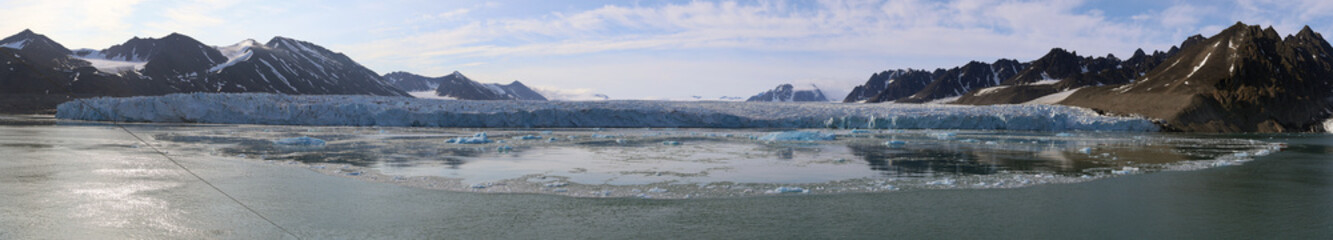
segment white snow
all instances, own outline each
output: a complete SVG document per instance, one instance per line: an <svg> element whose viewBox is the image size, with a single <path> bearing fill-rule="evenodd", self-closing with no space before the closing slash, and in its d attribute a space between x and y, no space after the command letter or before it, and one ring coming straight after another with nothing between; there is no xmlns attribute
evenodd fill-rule
<svg viewBox="0 0 1333 240"><path fill-rule="evenodd" d="M1070 96L1075 92L1083 88L1076 88L1078 89L1073 89L1059 92L1044 96L1025 102L1023 104L1046 104L1048 105L1057 103L1064 100Z"/></svg>
<svg viewBox="0 0 1333 240"><path fill-rule="evenodd" d="M851 104L822 102L786 103L703 101L691 102L614 100L574 102L438 100L371 96L196 93L140 97L79 99L59 105L57 117L63 119L145 122L186 122L242 124L453 127L568 127L581 128L604 127L697 127L720 128L832 128L855 129L994 129L1048 131L1092 130L1119 131L1155 131L1160 129L1149 120L1140 118L1102 116L1083 108L1049 105L1003 105L981 106L900 104Z"/></svg>
<svg viewBox="0 0 1333 240"><path fill-rule="evenodd" d="M420 99L427 99L448 100L457 100L457 98L444 96L438 96L436 91L432 90L427 91L423 91L407 92L411 96Z"/></svg>
<svg viewBox="0 0 1333 240"><path fill-rule="evenodd" d="M1194 67L1192 71L1184 78L1188 79L1206 64L1208 60L1211 56L1213 52L1214 51L1209 51L1205 56L1202 61L1201 61L1196 65ZM1218 42L1213 45L1211 49L1216 49L1221 42Z"/></svg>
<svg viewBox="0 0 1333 240"><path fill-rule="evenodd" d="M0 47L6 48L19 49L23 49L26 45L29 40L28 39L24 39L19 41L7 43L0 44Z"/></svg>
<svg viewBox="0 0 1333 240"><path fill-rule="evenodd" d="M497 94L498 95L508 95L507 93L499 84L495 83L491 83L489 84L481 84L491 91Z"/></svg>
<svg viewBox="0 0 1333 240"><path fill-rule="evenodd" d="M962 97L960 96L955 96L953 97L941 98L923 103L923 104L932 105L938 105L949 104L954 102L960 98Z"/></svg>
<svg viewBox="0 0 1333 240"><path fill-rule="evenodd" d="M1333 118L1329 118L1331 119L1328 119L1323 122L1323 126L1326 132L1333 133Z"/></svg>
<svg viewBox="0 0 1333 240"><path fill-rule="evenodd" d="M228 58L228 61L210 68L208 72L217 72L241 62L246 61L254 54L250 49L254 47L263 47L263 45L252 39L247 39L243 41L229 46L221 47L217 47L215 48Z"/></svg>
<svg viewBox="0 0 1333 240"><path fill-rule="evenodd" d="M1185 78L1187 79L1189 78L1205 65L1207 61L1211 56L1212 53L1210 51L1200 63L1193 68L1192 72L1188 74Z"/></svg>
<svg viewBox="0 0 1333 240"><path fill-rule="evenodd" d="M1046 79L1038 81L1028 84L1031 85L1052 85L1057 83L1061 80L1055 79Z"/></svg>
<svg viewBox="0 0 1333 240"><path fill-rule="evenodd" d="M102 72L109 73L117 73L129 71L139 71L143 69L147 62L148 61L134 60L124 60L123 58L109 59L102 53L100 51L88 49L80 49L75 52L87 53L83 55L70 55L70 57L77 58L89 62L95 68Z"/></svg>
<svg viewBox="0 0 1333 240"><path fill-rule="evenodd" d="M138 71L143 70L147 62L145 61L131 61L111 60L105 59L91 54L84 56L70 56L72 57L87 61L92 64L92 66L102 72L111 73L118 73L128 71Z"/></svg>
<svg viewBox="0 0 1333 240"><path fill-rule="evenodd" d="M1008 88L1010 86L996 86L994 87L984 88L977 91L976 96L982 96L990 94L1002 89Z"/></svg>

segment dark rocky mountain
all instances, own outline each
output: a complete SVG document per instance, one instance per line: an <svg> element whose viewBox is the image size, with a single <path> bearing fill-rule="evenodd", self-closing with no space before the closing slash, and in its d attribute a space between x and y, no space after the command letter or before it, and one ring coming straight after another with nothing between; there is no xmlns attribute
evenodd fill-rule
<svg viewBox="0 0 1333 240"><path fill-rule="evenodd" d="M1168 129L1184 131L1219 132L1282 132L1311 130L1329 116L1333 86L1329 85L1333 78L1333 61L1327 53L1333 50L1322 36L1306 27L1297 34L1283 38L1271 28L1264 28L1237 23L1218 34L1195 43L1186 44L1173 56L1135 82L1128 84L1092 87L1074 92L1060 104L1086 107L1117 114L1134 114L1160 119Z"/></svg>
<svg viewBox="0 0 1333 240"><path fill-rule="evenodd" d="M250 46L231 61L209 69L213 71L201 82L191 87L204 91L227 92L267 92L291 94L358 94L388 96L408 96L406 92L393 87L386 83L381 76L344 55L308 42L282 37L275 37L265 44Z"/></svg>
<svg viewBox="0 0 1333 240"><path fill-rule="evenodd" d="M406 72L391 72L384 76L387 82L400 89L411 92L432 91L437 96L465 100L526 100L547 101L545 97L518 81L514 81L509 84L485 84L474 81L460 73L456 71L448 75L432 78Z"/></svg>
<svg viewBox="0 0 1333 240"><path fill-rule="evenodd" d="M935 79L921 90L910 96L893 100L900 103L922 103L947 98L961 96L973 90L999 85L1002 81L1016 75L1019 70L1025 68L1026 64L1010 59L1001 59L992 64L974 61L963 66L943 71L942 73L936 74ZM874 102L885 102L888 98L877 97Z"/></svg>
<svg viewBox="0 0 1333 240"><path fill-rule="evenodd" d="M401 90L409 92L434 91L439 87L442 81L442 78L432 78L401 71L396 71L384 75L383 77L386 82L395 87Z"/></svg>
<svg viewBox="0 0 1333 240"><path fill-rule="evenodd" d="M1073 52L1069 52L1060 48L1054 48L1043 57L1031 62L1028 67L1024 69L1015 76L1005 80L1000 85L1022 85L1046 83L1053 84L1058 81L1078 75L1099 72L1104 69L1108 69L1117 66L1122 62L1119 59L1112 55L1097 58L1089 57L1082 57Z"/></svg>
<svg viewBox="0 0 1333 240"><path fill-rule="evenodd" d="M912 95L924 88L934 80L936 73L922 70L906 69L901 69L897 70L891 70L873 74L865 84L857 86L844 98L843 102L851 103L852 102L869 101L880 102L891 101ZM937 70L941 75L944 70Z"/></svg>
<svg viewBox="0 0 1333 240"><path fill-rule="evenodd" d="M1084 57L1060 48L1055 48L1041 58L1032 62L1030 66L1012 78L1006 80L999 86L971 92L961 97L953 103L975 105L1024 103L1052 94L1088 86L1098 86L1129 83L1159 64L1175 50L1165 53L1159 51L1149 56L1139 48L1130 59L1123 61L1113 55L1102 57ZM1183 44L1191 44L1198 40L1192 37Z"/></svg>
<svg viewBox="0 0 1333 240"><path fill-rule="evenodd" d="M84 49L75 52L42 35L26 30L15 35L0 40L0 51L5 64L0 73L0 105L10 106L14 109L49 109L60 102L73 97L153 95L183 92L262 92L296 94L356 94L394 96L408 96L404 92L386 84L378 74L360 65L344 55L307 42L277 37L264 46L250 40L224 49L205 45L190 37L174 33L159 39L147 38L136 38L100 51ZM102 63L140 65L143 67L110 70L100 69L91 61ZM59 99L21 106L8 99L35 99Z"/></svg>
<svg viewBox="0 0 1333 240"><path fill-rule="evenodd" d="M829 100L817 86L811 85L812 89L803 89L797 90L792 84L781 84L774 89L763 92L751 97L746 100L748 102L827 102Z"/></svg>

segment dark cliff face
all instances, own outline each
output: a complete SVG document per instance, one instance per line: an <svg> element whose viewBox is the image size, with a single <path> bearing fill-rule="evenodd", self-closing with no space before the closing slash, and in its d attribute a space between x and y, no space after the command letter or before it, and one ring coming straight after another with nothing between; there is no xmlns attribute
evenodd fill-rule
<svg viewBox="0 0 1333 240"><path fill-rule="evenodd" d="M284 38L276 38L267 45L252 44L246 48L244 58L234 61L214 47L206 45L188 36L174 33L159 39L147 38L136 38L100 51L82 50L77 53L42 35L27 30L0 40L0 59L6 62L0 70L0 94L13 95L45 95L72 97L157 95L186 92L260 92L298 94L355 94L397 96L406 96L406 93L386 84L378 75L341 54L307 42ZM143 63L143 70L129 69L105 72L92 67L91 63L78 57ZM53 104L49 106L25 106L24 108L52 108Z"/></svg>
<svg viewBox="0 0 1333 240"><path fill-rule="evenodd" d="M973 61L961 67L936 72L934 80L923 88L912 95L894 100L892 101L903 103L922 103L952 97L958 97L974 90L1000 85L1002 81L1016 75L1018 70L1026 67L1026 65L1015 60L1001 59L992 64ZM879 98L877 102L886 102L886 98Z"/></svg>
<svg viewBox="0 0 1333 240"><path fill-rule="evenodd" d="M1047 95L1088 86L1099 86L1129 83L1141 76L1165 59L1169 54L1158 51L1151 55L1146 54L1140 49L1128 60L1121 60L1113 55L1101 57L1083 57L1056 47L1043 57L1033 62L1016 76L1007 80L999 87L983 91L972 91L960 98L954 103L974 105L1025 103Z"/></svg>
<svg viewBox="0 0 1333 240"><path fill-rule="evenodd" d="M806 90L796 90L792 84L781 84L775 88L758 94L747 99L746 102L825 102L829 101L822 91L817 88Z"/></svg>
<svg viewBox="0 0 1333 240"><path fill-rule="evenodd" d="M1296 35L1283 39L1271 28L1265 28L1238 23L1216 35L1189 45L1132 84L1091 88L1076 92L1062 103L1087 107L1120 114L1136 114L1164 120L1169 129L1184 131L1219 132L1282 132L1307 130L1328 116L1329 104L1328 100L1333 90L1329 82L1333 72L1329 68L1331 61L1326 53L1333 50L1322 37L1307 28Z"/></svg>

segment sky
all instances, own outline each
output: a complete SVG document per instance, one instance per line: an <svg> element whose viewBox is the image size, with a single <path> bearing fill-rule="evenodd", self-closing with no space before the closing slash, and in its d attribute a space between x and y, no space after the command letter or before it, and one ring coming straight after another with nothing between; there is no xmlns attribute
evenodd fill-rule
<svg viewBox="0 0 1333 240"><path fill-rule="evenodd" d="M266 42L275 35L305 40L345 54L379 74L402 71L437 77L458 71L480 82L507 83L516 79L554 99L583 100L602 93L614 99L716 99L723 96L748 97L785 83L822 88L831 97L841 99L853 87L863 83L875 72L904 68L927 69L956 67L971 61L993 62L1000 57L1030 62L1057 46L1085 55L1129 57L1135 49L1164 50L1195 34L1212 35L1239 21L1252 25L1272 26L1283 35L1293 34L1307 24L1320 33L1333 33L1333 0L1219 0L1213 1L1109 0L777 1L566 1L530 0L494 1L384 0L377 1L249 0L227 1L217 0L1 0L0 35L31 29L71 48L103 49L137 36L158 38L177 31L207 44L223 46L250 39Z"/></svg>

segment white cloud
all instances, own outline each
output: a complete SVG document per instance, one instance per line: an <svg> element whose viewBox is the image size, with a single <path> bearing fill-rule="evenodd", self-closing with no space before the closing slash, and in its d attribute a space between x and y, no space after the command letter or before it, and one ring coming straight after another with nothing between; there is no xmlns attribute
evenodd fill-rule
<svg viewBox="0 0 1333 240"><path fill-rule="evenodd" d="M534 86L533 90L544 96L549 100L566 101L586 101L607 100L609 96L597 92L593 89L587 88L575 88L569 89L550 86Z"/></svg>
<svg viewBox="0 0 1333 240"><path fill-rule="evenodd" d="M30 29L56 39L69 47L78 47L95 42L121 41L116 34L129 35L133 25L127 22L128 17L138 13L136 8L142 0L115 0L93 1L59 0L5 2L4 7L0 9L0 16L4 16L7 21L0 21L0 31L6 31L5 34L16 33L24 29ZM88 37L88 32L101 33Z"/></svg>

